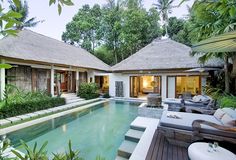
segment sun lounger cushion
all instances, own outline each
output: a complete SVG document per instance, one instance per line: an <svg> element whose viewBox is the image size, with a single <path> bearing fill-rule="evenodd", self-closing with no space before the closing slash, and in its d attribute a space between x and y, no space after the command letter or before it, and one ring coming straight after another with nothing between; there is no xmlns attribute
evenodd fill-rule
<svg viewBox="0 0 236 160"><path fill-rule="evenodd" d="M213 123L215 123L219 125L223 125L221 121L217 120L214 116L210 115L198 114L190 113L186 113L178 112L178 113L181 117L181 119L178 119L170 118L166 116L168 112L172 112L173 111L164 111L161 118L160 122L160 126L172 128L184 130L191 131L193 131L192 126L193 121L196 120L202 120L209 121ZM219 135L231 137L236 138L236 134L232 132L228 132L222 131L206 125L202 124L201 127L201 132L215 135ZM171 113L173 114L175 113Z"/></svg>
<svg viewBox="0 0 236 160"><path fill-rule="evenodd" d="M236 111L234 109L230 108L222 108L223 111L229 115L234 119L236 120Z"/></svg>
<svg viewBox="0 0 236 160"><path fill-rule="evenodd" d="M220 120L221 120L225 113L222 109L217 109L213 116L217 119Z"/></svg>
<svg viewBox="0 0 236 160"><path fill-rule="evenodd" d="M236 126L236 120L232 118L229 114L225 114L222 118L221 121L224 125L229 126L231 127Z"/></svg>

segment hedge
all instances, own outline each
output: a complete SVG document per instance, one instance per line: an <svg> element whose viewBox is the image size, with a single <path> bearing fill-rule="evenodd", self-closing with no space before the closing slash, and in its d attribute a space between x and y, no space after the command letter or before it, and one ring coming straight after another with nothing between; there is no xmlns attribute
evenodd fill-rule
<svg viewBox="0 0 236 160"><path fill-rule="evenodd" d="M11 117L24 114L33 112L37 111L54 107L58 106L63 105L65 104L65 100L64 98L56 97L46 97L42 98L28 99L24 101L10 101L3 105L2 106L0 109L0 119L5 118ZM1 102L4 103L6 102Z"/></svg>

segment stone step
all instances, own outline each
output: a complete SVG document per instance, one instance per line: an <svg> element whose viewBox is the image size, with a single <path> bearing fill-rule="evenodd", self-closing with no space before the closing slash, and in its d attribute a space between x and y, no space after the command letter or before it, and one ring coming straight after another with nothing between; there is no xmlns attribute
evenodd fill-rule
<svg viewBox="0 0 236 160"><path fill-rule="evenodd" d="M145 128L138 126L130 125L130 129L136 130L144 132L146 128Z"/></svg>
<svg viewBox="0 0 236 160"><path fill-rule="evenodd" d="M116 156L115 160L128 160L128 159L123 157L117 156Z"/></svg>
<svg viewBox="0 0 236 160"><path fill-rule="evenodd" d="M129 129L127 133L125 135L125 140L128 140L133 142L137 142L138 143L141 138L143 134L143 131L135 130L133 129Z"/></svg>
<svg viewBox="0 0 236 160"><path fill-rule="evenodd" d="M125 140L124 140L120 146L118 150L118 156L129 159L129 158L133 152L137 144L137 143L131 141Z"/></svg>

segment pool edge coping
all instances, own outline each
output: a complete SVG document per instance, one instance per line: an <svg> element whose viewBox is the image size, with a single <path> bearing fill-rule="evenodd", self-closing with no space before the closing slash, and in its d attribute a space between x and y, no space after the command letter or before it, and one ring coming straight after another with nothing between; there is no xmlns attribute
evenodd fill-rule
<svg viewBox="0 0 236 160"><path fill-rule="evenodd" d="M0 137L12 132L28 127L41 123L42 123L51 119L53 119L59 117L75 112L81 111L85 109L87 109L95 105L107 102L110 100L108 98L107 100L103 100L96 102L79 106L78 107L66 110L53 114L43 117L31 120L32 121L29 121L18 124L8 127L1 129Z"/></svg>

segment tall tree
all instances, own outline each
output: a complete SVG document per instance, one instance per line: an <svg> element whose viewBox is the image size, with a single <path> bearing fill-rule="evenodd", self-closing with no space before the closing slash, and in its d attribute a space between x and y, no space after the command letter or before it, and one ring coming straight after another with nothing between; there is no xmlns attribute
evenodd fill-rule
<svg viewBox="0 0 236 160"><path fill-rule="evenodd" d="M21 17L19 18L15 18L19 23L16 24L15 27L17 30L22 30L23 28L27 28L34 27L41 22L44 22L42 21L36 21L36 17L33 17L29 19L27 19L29 15L29 9L27 1L19 1L19 4L17 5L11 0L9 0L9 9L13 11L21 14Z"/></svg>
<svg viewBox="0 0 236 160"><path fill-rule="evenodd" d="M196 0L192 8L190 21L192 30L191 35L192 41L195 42L211 37L211 36L220 34L226 32L232 31L236 29L236 2L233 0L220 0L216 1L214 0L204 1ZM210 53L203 53L205 54L199 53L203 56L199 59L203 62L207 62L206 61L213 57L218 57L223 59L225 63L224 65L225 73L225 91L229 93L230 91L230 86L229 88L230 80L230 75L228 67L229 63L229 58L236 54L234 53L216 53L218 54ZM200 54L198 53L192 53L195 54Z"/></svg>
<svg viewBox="0 0 236 160"><path fill-rule="evenodd" d="M173 5L171 4L175 1L173 0L157 0L157 2L158 3L154 4L157 8L157 9L161 15L162 17L162 19L164 23L165 31L167 37L168 35L168 29L167 31L168 21L169 20L168 13L169 15L172 11Z"/></svg>
<svg viewBox="0 0 236 160"><path fill-rule="evenodd" d="M94 53L96 46L97 48L100 44L101 38L101 33L100 26L102 15L101 9L99 5L94 5L91 9L89 5L84 5L73 18L71 22L69 22L66 26L66 30L62 35L62 40L73 45L81 46L83 48L87 50L92 53Z"/></svg>
<svg viewBox="0 0 236 160"><path fill-rule="evenodd" d="M170 38L176 41L184 44L190 46L191 44L191 42L189 38L189 31L190 33L189 27L189 23L188 21L183 19L179 19L175 17L170 17L169 20L169 24L167 28L169 35Z"/></svg>
<svg viewBox="0 0 236 160"><path fill-rule="evenodd" d="M107 50L111 50L114 55L114 62L115 64L118 63L118 55L120 51L121 39L120 40L121 28L121 15L123 11L121 6L121 2L119 1L116 2L115 0L109 0L107 6L105 6L103 11L104 15L102 23L103 23L102 26L104 32L104 36L105 46L109 49Z"/></svg>

